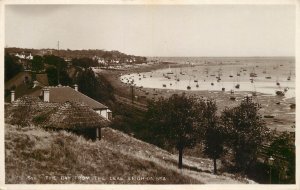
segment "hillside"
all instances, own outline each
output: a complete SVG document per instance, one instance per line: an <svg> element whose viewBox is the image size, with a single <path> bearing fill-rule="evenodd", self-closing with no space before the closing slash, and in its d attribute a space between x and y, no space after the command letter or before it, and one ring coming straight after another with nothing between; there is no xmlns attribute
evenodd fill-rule
<svg viewBox="0 0 300 190"><path fill-rule="evenodd" d="M6 183L10 184L21 183L112 183L135 184L183 184L222 183L249 183L249 181L244 179L237 180L228 174L219 176L211 174L212 169L211 160L192 158L184 159L185 168L191 168L181 170L177 169L177 155L173 155L157 147L138 140L111 128L104 128L102 134L102 140L94 142L86 140L71 133L63 132L46 131L42 129L34 127L19 128L13 125L5 124L5 157Z"/></svg>
<svg viewBox="0 0 300 190"><path fill-rule="evenodd" d="M10 54L17 53L21 54L22 53L28 54L30 53L33 55L54 55L67 58L82 58L87 57L91 58L94 56L98 56L107 59L114 59L118 58L119 59L130 58L134 58L138 60L139 62L142 61L146 60L146 58L141 56L138 56L130 55L114 50L109 51L109 50L90 49L84 50L74 50L66 49L68 50L60 49L59 51L56 49L31 49L27 48L7 47L9 48L5 48L5 52Z"/></svg>

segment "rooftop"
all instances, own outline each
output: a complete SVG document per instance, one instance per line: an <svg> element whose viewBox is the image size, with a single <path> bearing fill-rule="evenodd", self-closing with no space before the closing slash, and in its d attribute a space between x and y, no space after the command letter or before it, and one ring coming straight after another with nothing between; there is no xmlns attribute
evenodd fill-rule
<svg viewBox="0 0 300 190"><path fill-rule="evenodd" d="M48 128L69 129L79 129L90 128L107 127L109 124L109 120L97 113L87 105L83 103L79 102L69 102L59 103L45 102L41 100L37 97L25 95L15 101L10 105L6 107L6 111L5 112L6 116L5 118L8 123L14 124L18 124L24 121L28 125L32 123L36 124L40 126Z"/></svg>
<svg viewBox="0 0 300 190"><path fill-rule="evenodd" d="M88 106L93 109L107 109L108 107L89 97L80 92L75 90L72 88L68 86L58 86L54 87L48 86L50 97L49 101L51 102L62 103L69 101L72 102L80 102L84 103Z"/></svg>
<svg viewBox="0 0 300 190"><path fill-rule="evenodd" d="M100 115L98 114L88 106L82 103L76 102L66 102L55 108L53 113L52 113L48 119L48 123L47 127L57 128L64 129L69 129L88 128L107 127L109 123L109 121Z"/></svg>

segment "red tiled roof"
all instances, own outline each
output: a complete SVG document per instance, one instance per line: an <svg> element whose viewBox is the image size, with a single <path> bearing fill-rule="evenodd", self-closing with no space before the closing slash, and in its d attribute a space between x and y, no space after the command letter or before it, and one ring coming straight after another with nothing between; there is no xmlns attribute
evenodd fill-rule
<svg viewBox="0 0 300 190"><path fill-rule="evenodd" d="M76 102L80 102L85 104L91 108L94 109L107 109L108 107L89 97L78 91L76 91L72 88L67 86L63 86L59 87L60 86L56 87L47 87L49 90L49 101L52 102L63 103L69 101Z"/></svg>

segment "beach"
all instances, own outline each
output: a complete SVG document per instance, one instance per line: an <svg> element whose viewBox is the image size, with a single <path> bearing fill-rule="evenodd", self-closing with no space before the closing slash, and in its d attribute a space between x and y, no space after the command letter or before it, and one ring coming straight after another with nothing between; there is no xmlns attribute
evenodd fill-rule
<svg viewBox="0 0 300 190"><path fill-rule="evenodd" d="M211 98L216 100L219 113L227 107L237 106L246 95L250 97L261 106L260 112L264 118L268 127L280 131L285 131L294 132L295 118L295 78L295 66L293 58L211 58L209 59L199 58L198 61L178 61L170 59L164 60L157 64L150 64L131 69L124 71L111 71L105 70L101 72L110 82L115 89L117 94L124 97L131 98L131 85L134 86L134 93L135 101L146 104L148 100L155 100L161 97L166 98L174 94L187 93L185 94L198 97ZM280 96L276 95L276 91L286 92L284 96ZM239 88L235 87L239 83ZM186 88L190 85L190 89ZM254 78L253 73L256 75Z"/></svg>

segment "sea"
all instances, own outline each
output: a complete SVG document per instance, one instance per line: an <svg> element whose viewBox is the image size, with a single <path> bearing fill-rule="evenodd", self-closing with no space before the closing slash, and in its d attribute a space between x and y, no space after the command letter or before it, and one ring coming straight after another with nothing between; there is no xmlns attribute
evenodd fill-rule
<svg viewBox="0 0 300 190"><path fill-rule="evenodd" d="M166 64L166 68L142 73L133 73L121 76L120 79L123 83L142 88L151 88L176 90L199 91L242 91L264 93L262 94L275 96L278 91L284 92L285 98L291 98L295 97L295 57L152 57L148 59L151 64L161 63Z"/></svg>

